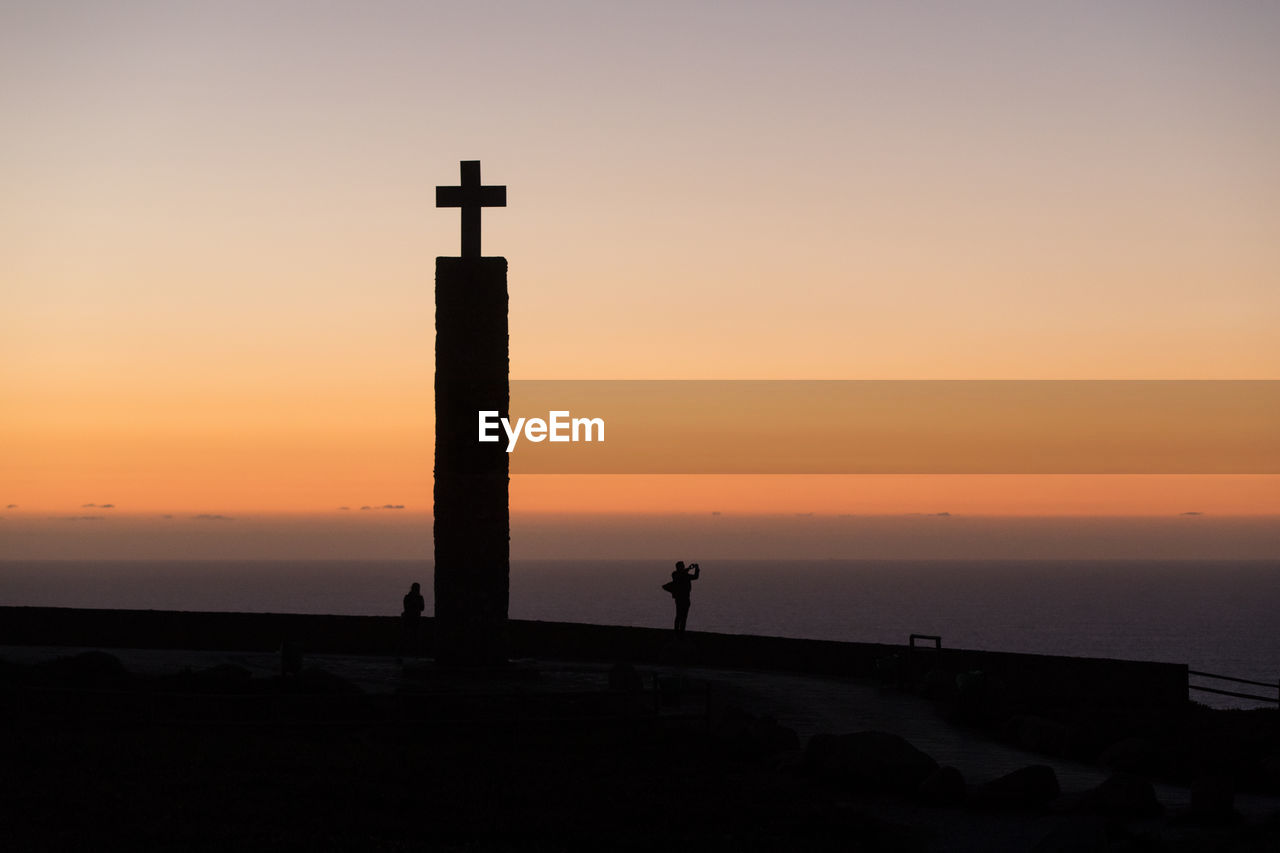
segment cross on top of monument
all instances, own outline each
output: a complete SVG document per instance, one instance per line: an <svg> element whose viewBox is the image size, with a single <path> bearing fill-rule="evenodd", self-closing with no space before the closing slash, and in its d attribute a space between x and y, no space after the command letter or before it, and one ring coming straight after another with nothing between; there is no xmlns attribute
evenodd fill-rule
<svg viewBox="0 0 1280 853"><path fill-rule="evenodd" d="M461 257L481 257L481 207L506 207L506 186L482 186L480 176L480 161L460 161L461 186L436 186L436 207L461 207Z"/></svg>

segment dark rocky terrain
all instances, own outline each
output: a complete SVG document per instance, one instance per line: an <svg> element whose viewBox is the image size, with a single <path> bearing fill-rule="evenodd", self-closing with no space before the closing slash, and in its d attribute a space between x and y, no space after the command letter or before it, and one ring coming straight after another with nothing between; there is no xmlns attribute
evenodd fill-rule
<svg viewBox="0 0 1280 853"><path fill-rule="evenodd" d="M1280 813L1241 815L1233 801L1240 790L1276 794L1277 712L1214 711L1185 701L1140 706L1098 699L1066 703L987 678L980 690L935 665L904 674L896 664L868 670L893 689L933 695L937 715L958 719L975 740L1004 740L1048 756L1067 755L1106 767L1105 781L1090 790L1065 790L1048 762L992 778L969 778L890 731L837 731L804 737L753 707L748 696L714 697L681 673L683 660L764 648L766 659L806 650L798 641L694 637L685 649L658 642L651 655L674 660L661 673L619 663L596 684L557 680L533 662L491 671L437 670L429 665L409 666L393 689L376 691L291 653L279 657L284 672L264 675L230 663L145 674L130 671L109 651L90 651L23 663L0 661L0 766L0 847L6 850L407 850L1273 850L1280 847ZM1164 779L1190 785L1190 805L1168 808L1151 784ZM557 651L594 626L546 626ZM808 649L810 668L832 665L833 648ZM647 635L616 628L623 642L640 645Z"/></svg>

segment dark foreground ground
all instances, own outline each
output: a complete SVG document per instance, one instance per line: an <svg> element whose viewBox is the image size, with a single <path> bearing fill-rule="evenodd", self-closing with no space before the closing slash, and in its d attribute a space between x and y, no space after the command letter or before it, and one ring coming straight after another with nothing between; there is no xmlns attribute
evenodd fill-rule
<svg viewBox="0 0 1280 853"><path fill-rule="evenodd" d="M408 688L373 695L317 669L265 680L231 665L145 678L125 670L113 655L89 652L32 665L7 664L0 672L6 733L1 751L0 850L778 850L923 849L921 833L874 817L798 774L799 742L793 732L732 709L712 708L705 693L689 682L667 686L660 696L630 669L611 689L546 681L532 666L493 676L473 672L461 677L410 668Z"/></svg>
<svg viewBox="0 0 1280 853"><path fill-rule="evenodd" d="M67 729L31 726L15 732L3 750L5 818L0 833L6 849L97 850L110 846L140 850L408 850L893 849L911 849L910 833L840 806L835 798L758 765L725 760L689 731L621 733L583 726L516 732L457 723L449 726L369 725L121 726Z"/></svg>
<svg viewBox="0 0 1280 853"><path fill-rule="evenodd" d="M497 671L441 671L418 659L402 669L384 648L394 622L317 617L141 613L0 608L0 793L0 850L664 850L1115 851L1280 851L1280 720L1276 711L1216 712L1188 702L1171 665L958 652L918 657L905 648L698 634L675 646L664 632L571 625L519 624L521 650L534 658Z"/></svg>
<svg viewBox="0 0 1280 853"><path fill-rule="evenodd" d="M801 735L753 708L749 691L712 691L679 668L582 671L529 663L502 673L443 673L415 664L389 690L370 689L331 670L307 667L283 677L228 663L164 672L131 673L116 656L98 651L0 665L0 714L5 734L0 750L0 850L895 850L910 851L1065 850L1280 850L1280 817L1274 809L1240 815L1211 789L1199 812L1162 806L1141 774L1118 773L1086 791L1079 777L1059 783L1052 767L1036 763L996 779L967 779L889 731Z"/></svg>

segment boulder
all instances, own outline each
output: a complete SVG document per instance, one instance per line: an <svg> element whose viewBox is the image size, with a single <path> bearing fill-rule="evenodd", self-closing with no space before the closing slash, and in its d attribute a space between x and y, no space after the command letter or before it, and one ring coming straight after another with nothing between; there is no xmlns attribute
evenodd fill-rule
<svg viewBox="0 0 1280 853"><path fill-rule="evenodd" d="M775 758L779 753L799 751L799 740L795 731L778 723L776 719L770 716L757 717L736 707L726 709L714 732L714 739L718 750L723 756L744 760L768 759Z"/></svg>
<svg viewBox="0 0 1280 853"><path fill-rule="evenodd" d="M920 784L917 791L920 799L929 804L946 806L962 804L966 799L968 794L966 783L960 771L952 766L942 766L928 775Z"/></svg>
<svg viewBox="0 0 1280 853"><path fill-rule="evenodd" d="M866 731L838 736L826 734L814 735L807 744L801 765L806 771L819 778L866 793L914 794L924 780L939 767L936 761L901 737L887 732Z"/></svg>
<svg viewBox="0 0 1280 853"><path fill-rule="evenodd" d="M985 784L975 792L974 801L979 805L998 808L1033 808L1045 806L1060 795L1061 789L1054 768L1044 765L1031 765L1012 772Z"/></svg>
<svg viewBox="0 0 1280 853"><path fill-rule="evenodd" d="M1191 797L1189 806L1178 813L1178 819L1187 821L1201 823L1224 823L1232 821L1238 816L1234 806L1235 784L1231 777L1215 775L1197 778L1192 784L1190 790Z"/></svg>
<svg viewBox="0 0 1280 853"><path fill-rule="evenodd" d="M1082 803L1085 810L1110 817L1133 818L1160 816L1164 810L1156 797L1154 788L1150 780L1138 774L1121 771L1112 774L1097 787L1086 793Z"/></svg>

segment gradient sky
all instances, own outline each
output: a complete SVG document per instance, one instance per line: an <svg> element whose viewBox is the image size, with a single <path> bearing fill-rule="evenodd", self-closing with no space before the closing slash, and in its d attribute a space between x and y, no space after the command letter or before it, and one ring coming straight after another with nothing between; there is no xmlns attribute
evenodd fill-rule
<svg viewBox="0 0 1280 853"><path fill-rule="evenodd" d="M1280 6L1236 2L580 3L82 2L0 2L0 508L31 522L109 501L121 514L329 513L346 504L430 506L433 257L457 253L458 213L433 209L434 185L456 183L458 159L482 159L485 181L508 185L509 208L485 213L485 251L510 258L512 374L517 378L1007 378L1280 379L1280 51ZM847 481L797 490L768 482L702 480L654 489L627 481L512 485L517 512L597 510L655 512L654 493L668 495L663 509L898 513L960 508L1014 515L1276 514L1280 483L1259 478L1144 482L932 481Z"/></svg>

